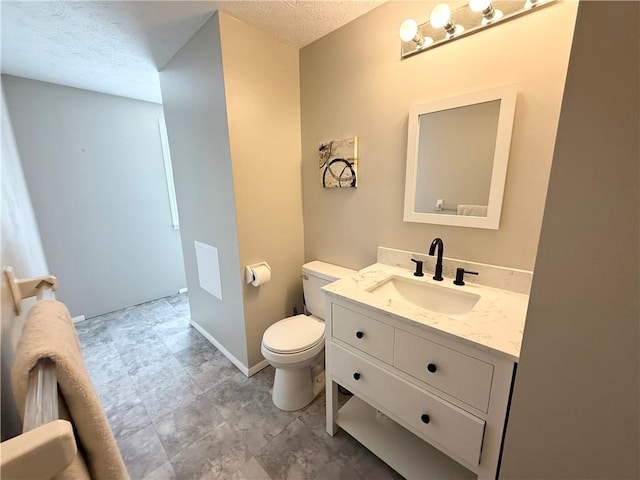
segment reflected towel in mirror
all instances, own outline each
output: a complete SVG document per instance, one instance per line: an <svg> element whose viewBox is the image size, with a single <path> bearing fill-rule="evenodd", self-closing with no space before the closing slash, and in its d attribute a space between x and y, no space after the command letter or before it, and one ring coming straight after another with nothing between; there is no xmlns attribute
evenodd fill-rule
<svg viewBox="0 0 640 480"><path fill-rule="evenodd" d="M486 217L487 215L488 205L457 205L457 215L474 216L479 216Z"/></svg>

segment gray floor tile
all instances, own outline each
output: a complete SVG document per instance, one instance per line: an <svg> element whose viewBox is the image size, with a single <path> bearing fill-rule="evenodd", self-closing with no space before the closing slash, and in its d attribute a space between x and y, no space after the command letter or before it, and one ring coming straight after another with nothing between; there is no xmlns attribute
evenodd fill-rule
<svg viewBox="0 0 640 480"><path fill-rule="evenodd" d="M279 410L273 403L269 392L255 386L252 382L248 382L246 389L250 391L250 401L243 404L240 415L236 414L227 419L227 423L240 435L245 438L251 452L255 454L271 440L279 434L297 418L297 413Z"/></svg>
<svg viewBox="0 0 640 480"><path fill-rule="evenodd" d="M253 456L239 471L232 475L232 480L272 480L267 473L257 461Z"/></svg>
<svg viewBox="0 0 640 480"><path fill-rule="evenodd" d="M144 476L142 480L179 480L176 476L175 472L170 462L166 462L159 467L155 470L151 472Z"/></svg>
<svg viewBox="0 0 640 480"><path fill-rule="evenodd" d="M270 365L269 365L253 375L250 379L251 382L258 384L267 391L272 392L273 383L275 374L275 369Z"/></svg>
<svg viewBox="0 0 640 480"><path fill-rule="evenodd" d="M188 368L187 370L194 380L202 389L206 391L228 380L237 378L241 375L246 379L242 373L227 359L220 355L199 365L197 368Z"/></svg>
<svg viewBox="0 0 640 480"><path fill-rule="evenodd" d="M185 406L178 408L172 412L158 419L154 422L158 435L162 442L167 453L170 457L178 453L195 441L201 438L213 430L219 425L225 421L214 405L205 395L199 395L195 401Z"/></svg>
<svg viewBox="0 0 640 480"><path fill-rule="evenodd" d="M100 332L94 332L90 333L78 334L78 339L82 348L86 348L107 343L112 341L112 338L109 333L108 328Z"/></svg>
<svg viewBox="0 0 640 480"><path fill-rule="evenodd" d="M205 394L209 400L213 403L225 419L230 418L243 410L245 405L253 398L254 391L250 386L250 379L247 379L242 373L238 372L239 374L227 379L207 390Z"/></svg>
<svg viewBox="0 0 640 480"><path fill-rule="evenodd" d="M150 425L125 438L118 440L118 444L124 461L132 480L142 479L169 460L160 440L157 435L153 426Z"/></svg>
<svg viewBox="0 0 640 480"><path fill-rule="evenodd" d="M170 384L190 382L191 378L179 362L172 356L159 357L152 362L139 368L133 373L129 374L138 392L142 394L153 390L160 389Z"/></svg>
<svg viewBox="0 0 640 480"><path fill-rule="evenodd" d="M125 375L104 384L95 385L96 389L104 408L117 407L126 403L136 403L140 401L139 395L129 375Z"/></svg>
<svg viewBox="0 0 640 480"><path fill-rule="evenodd" d="M373 454L365 449L365 451L358 457L356 461L351 463L351 464L360 475L368 480L403 480L403 477Z"/></svg>
<svg viewBox="0 0 640 480"><path fill-rule="evenodd" d="M190 329L163 336L162 339L165 345L171 352L176 353L188 348L195 348L208 342L195 328L191 327Z"/></svg>
<svg viewBox="0 0 640 480"><path fill-rule="evenodd" d="M111 332L119 332L121 331L125 333L128 331L132 332L142 330L140 327L147 327L149 324L136 309L136 307L130 307L120 312L124 312L118 317L114 318L108 322L109 328Z"/></svg>
<svg viewBox="0 0 640 480"><path fill-rule="evenodd" d="M106 414L113 433L116 439L123 439L133 434L139 430L151 424L151 420L141 400L137 401L130 401L124 402L117 406L113 406L105 409Z"/></svg>
<svg viewBox="0 0 640 480"><path fill-rule="evenodd" d="M200 343L193 346L174 353L175 357L188 372L195 372L199 371L201 365L210 360L217 358L223 358L224 356L212 345L208 343Z"/></svg>
<svg viewBox="0 0 640 480"><path fill-rule="evenodd" d="M107 324L111 322L119 319L126 314L125 308L111 312L107 313L87 319L87 321L96 321L103 322Z"/></svg>
<svg viewBox="0 0 640 480"><path fill-rule="evenodd" d="M127 372L119 354L112 342L96 345L88 350L89 355L85 355L85 365L95 387L96 386L106 384L118 379L127 374Z"/></svg>
<svg viewBox="0 0 640 480"><path fill-rule="evenodd" d="M192 328L190 324L188 319L183 317L179 317L177 318L173 318L170 320L165 321L161 323L155 323L152 328L157 335L161 337L168 336L178 333L181 333L187 331Z"/></svg>
<svg viewBox="0 0 640 480"><path fill-rule="evenodd" d="M115 330L111 328L110 334L116 347L120 353L124 353L134 348L140 347L152 349L157 345L162 345L162 341L150 327L146 325L133 327L129 326L125 328Z"/></svg>
<svg viewBox="0 0 640 480"><path fill-rule="evenodd" d="M175 318L175 311L174 306L163 298L136 306L136 310L143 318L151 323L156 323L163 322L167 320L171 320Z"/></svg>
<svg viewBox="0 0 640 480"><path fill-rule="evenodd" d="M174 468L177 477L182 480L193 479L226 479L230 478L242 469L251 456L242 440L226 423L222 423L207 435L189 446L171 459L171 463Z"/></svg>
<svg viewBox="0 0 640 480"><path fill-rule="evenodd" d="M108 323L98 316L97 318L89 319L76 323L75 326L78 337L82 347L86 348L110 342L112 339L109 333Z"/></svg>
<svg viewBox="0 0 640 480"><path fill-rule="evenodd" d="M312 431L319 439L326 446L333 452L332 457L334 460L344 465L353 465L358 462L364 457L372 455L368 450L344 431L340 429L333 437L324 432Z"/></svg>
<svg viewBox="0 0 640 480"><path fill-rule="evenodd" d="M174 311L176 314L188 319L189 317L190 319L190 307L188 303L182 303L184 304L179 304L174 306Z"/></svg>
<svg viewBox="0 0 640 480"><path fill-rule="evenodd" d="M318 434L324 434L326 430L326 398L323 391L312 403L299 411L299 418L305 425Z"/></svg>
<svg viewBox="0 0 640 480"><path fill-rule="evenodd" d="M161 383L154 389L145 391L140 393L141 398L148 412L152 419L157 419L196 400L197 397L203 392L190 377L186 376L166 381Z"/></svg>
<svg viewBox="0 0 640 480"><path fill-rule="evenodd" d="M120 354L111 338L104 341L91 343L91 345L83 346L82 345L85 364L94 360L99 360L106 357L112 359L119 356Z"/></svg>
<svg viewBox="0 0 640 480"><path fill-rule="evenodd" d="M136 376L142 368L148 367L154 364L161 363L167 359L171 359L172 355L161 341L156 344L138 344L125 351L120 354L124 365L130 375Z"/></svg>
<svg viewBox="0 0 640 480"><path fill-rule="evenodd" d="M191 375L195 375L206 372L210 369L220 367L234 367L230 360L226 358L223 354L216 349L212 349L210 345L200 343L174 353L174 355Z"/></svg>
<svg viewBox="0 0 640 480"><path fill-rule="evenodd" d="M174 308L180 305L184 305L188 306L189 304L188 296L185 292L184 294L180 294L171 296L170 297L166 297L165 300L166 301L174 307Z"/></svg>
<svg viewBox="0 0 640 480"><path fill-rule="evenodd" d="M296 418L291 424L256 455L257 460L272 479L296 479L347 478L358 479L362 478L342 455L338 456L336 452L331 448L309 428Z"/></svg>
<svg viewBox="0 0 640 480"><path fill-rule="evenodd" d="M326 396L324 390L312 403L297 412L301 421L319 435L326 435ZM339 394L338 401L341 406L351 397L345 395Z"/></svg>

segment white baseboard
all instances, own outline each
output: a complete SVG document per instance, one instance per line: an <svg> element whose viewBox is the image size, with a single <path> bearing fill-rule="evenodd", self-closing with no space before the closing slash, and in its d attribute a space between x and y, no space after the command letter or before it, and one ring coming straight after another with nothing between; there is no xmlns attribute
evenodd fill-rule
<svg viewBox="0 0 640 480"><path fill-rule="evenodd" d="M249 377L268 366L268 362L265 360L257 364L250 369L232 354L217 340L202 327L191 319L188 322L222 353L246 376Z"/></svg>
<svg viewBox="0 0 640 480"><path fill-rule="evenodd" d="M72 318L72 321L74 324L82 321L86 320L85 316L84 315L80 315Z"/></svg>
<svg viewBox="0 0 640 480"><path fill-rule="evenodd" d="M263 359L262 361L252 367L248 370L249 375L247 376L251 376L257 373L268 366L269 364L267 360Z"/></svg>
<svg viewBox="0 0 640 480"><path fill-rule="evenodd" d="M182 288L181 287L178 291L178 295L179 294L187 293L188 292L188 288L186 287Z"/></svg>

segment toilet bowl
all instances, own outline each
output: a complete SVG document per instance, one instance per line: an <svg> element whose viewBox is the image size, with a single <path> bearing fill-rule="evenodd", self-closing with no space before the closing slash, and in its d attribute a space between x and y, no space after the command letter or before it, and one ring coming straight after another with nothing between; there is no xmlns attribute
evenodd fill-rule
<svg viewBox="0 0 640 480"><path fill-rule="evenodd" d="M279 409L289 411L301 409L312 401L324 389L324 295L321 290L323 286L345 276L355 273L356 271L318 261L303 264L303 286L307 310L313 315L297 315L283 319L270 326L264 333L261 346L261 351L264 357L275 369L275 373L272 398L274 403Z"/></svg>
<svg viewBox="0 0 640 480"><path fill-rule="evenodd" d="M315 381L312 367L323 358L324 344L324 322L312 316L298 315L280 321L270 327L264 333L261 349L263 356L275 369L274 387L272 396L274 404L280 409L288 411L298 410L311 402L324 386L323 380Z"/></svg>

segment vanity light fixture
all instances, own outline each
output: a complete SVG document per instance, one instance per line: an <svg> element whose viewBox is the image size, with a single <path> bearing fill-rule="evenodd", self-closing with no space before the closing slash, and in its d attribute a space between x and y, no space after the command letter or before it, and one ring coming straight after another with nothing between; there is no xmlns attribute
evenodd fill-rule
<svg viewBox="0 0 640 480"><path fill-rule="evenodd" d="M503 22L538 10L542 7L555 2L555 0L467 0L469 3L458 8L452 12L450 7L445 3L438 3L431 12L429 21L421 24L412 19L405 20L401 25L399 32L401 39L401 57L404 58L476 32Z"/></svg>
<svg viewBox="0 0 640 480"><path fill-rule="evenodd" d="M469 0L469 8L474 12L481 12L483 16L482 23L483 25L487 25L492 22L498 20L504 16L501 10L496 10L493 6L491 0Z"/></svg>
<svg viewBox="0 0 640 480"><path fill-rule="evenodd" d="M460 34L464 31L464 27L453 23L451 19L451 10L447 3L440 3L434 7L430 15L430 22L433 27L438 28L444 28L446 34L446 38L449 39L456 35Z"/></svg>
<svg viewBox="0 0 640 480"><path fill-rule="evenodd" d="M433 39L430 37L424 37L419 33L418 29L418 25L416 21L412 19L407 19L400 24L399 35L403 42L412 42L416 45L413 47L417 50L429 45L433 44Z"/></svg>

